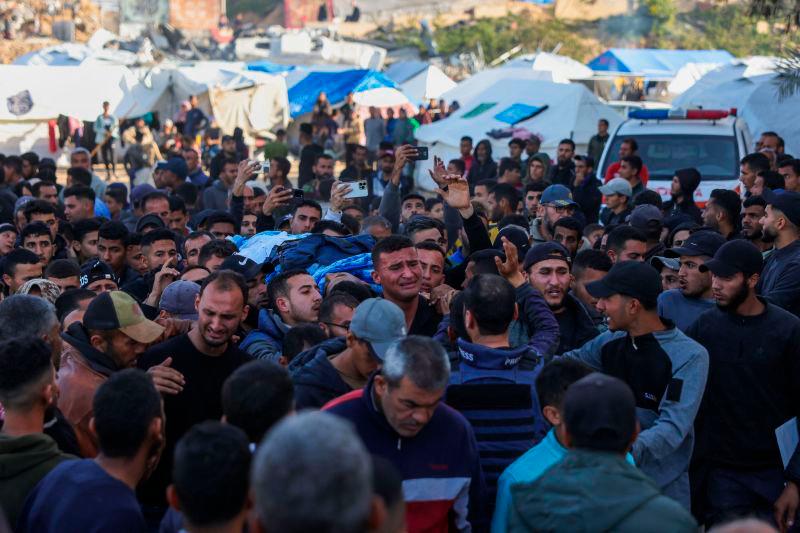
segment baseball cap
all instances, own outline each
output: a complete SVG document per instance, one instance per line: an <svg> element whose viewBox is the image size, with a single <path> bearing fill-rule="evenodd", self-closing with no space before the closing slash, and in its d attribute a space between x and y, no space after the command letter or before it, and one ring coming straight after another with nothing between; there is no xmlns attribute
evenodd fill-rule
<svg viewBox="0 0 800 533"><path fill-rule="evenodd" d="M726 241L724 237L715 231L702 230L691 234L686 240L681 247L675 247L665 251L664 255L667 257L693 256L706 256L713 257L717 251Z"/></svg>
<svg viewBox="0 0 800 533"><path fill-rule="evenodd" d="M800 226L800 193L792 191L785 191L781 193L774 193L768 201L769 205L774 209L780 210L793 225Z"/></svg>
<svg viewBox="0 0 800 533"><path fill-rule="evenodd" d="M159 309L167 312L174 317L181 319L197 320L198 313L195 307L195 301L200 292L200 285L192 281L177 280L171 283L164 289L159 302Z"/></svg>
<svg viewBox="0 0 800 533"><path fill-rule="evenodd" d="M573 199L571 191L566 186L559 184L554 184L547 187L543 192L540 201L540 205L549 205L558 207L577 206L577 204Z"/></svg>
<svg viewBox="0 0 800 533"><path fill-rule="evenodd" d="M606 196L617 194L625 195L630 199L633 195L632 187L629 182L623 178L613 178L604 185L599 187L599 191Z"/></svg>
<svg viewBox="0 0 800 533"><path fill-rule="evenodd" d="M0 225L0 233L4 233L8 231L11 231L15 233L19 233L15 225L10 223L3 223L1 224Z"/></svg>
<svg viewBox="0 0 800 533"><path fill-rule="evenodd" d="M166 226L161 218L157 215L153 213L142 215L136 225L136 232L140 232L149 226L154 226L157 228L165 228Z"/></svg>
<svg viewBox="0 0 800 533"><path fill-rule="evenodd" d="M355 310L350 325L350 331L359 339L369 343L379 360L383 360L388 349L394 342L406 336L406 324L404 314L397 305L381 298L371 298L363 301Z"/></svg>
<svg viewBox="0 0 800 533"><path fill-rule="evenodd" d="M106 263L100 260L94 260L86 263L81 267L80 283L80 287L83 288L96 281L101 280L110 280L119 283L111 267Z"/></svg>
<svg viewBox="0 0 800 533"><path fill-rule="evenodd" d="M586 289L594 298L603 298L618 294L635 298L643 302L655 302L662 291L661 275L651 265L637 261L626 261L615 264L602 279L587 284Z"/></svg>
<svg viewBox="0 0 800 533"><path fill-rule="evenodd" d="M637 418L635 398L629 386L619 378L596 372L586 376L570 385L565 394L563 412L566 429L580 447L607 451L620 452L630 441L635 431Z"/></svg>
<svg viewBox="0 0 800 533"><path fill-rule="evenodd" d="M557 259L565 261L569 267L571 262L569 253L563 245L552 241L535 245L525 256L523 264L523 268L526 272L532 266L539 262L551 259Z"/></svg>
<svg viewBox="0 0 800 533"><path fill-rule="evenodd" d="M172 172L181 179L185 179L188 174L188 167L186 161L181 157L173 157L168 159L166 163L163 168L163 170Z"/></svg>
<svg viewBox="0 0 800 533"><path fill-rule="evenodd" d="M516 246L518 253L518 257L524 258L528 252L530 248L528 233L522 228L518 226L511 225L503 228L498 234L494 241L493 246L496 250L504 251L502 237L505 237L508 241Z"/></svg>
<svg viewBox="0 0 800 533"><path fill-rule="evenodd" d="M130 199L131 203L135 205L139 204L143 197L153 192L156 192L156 188L149 184L143 184L133 187L130 194Z"/></svg>
<svg viewBox="0 0 800 533"><path fill-rule="evenodd" d="M143 343L150 343L156 340L165 331L163 327L145 317L139 304L127 293L120 291L112 291L102 293L94 298L87 308L83 320L83 324L87 329L104 331L119 330L135 341Z"/></svg>
<svg viewBox="0 0 800 533"><path fill-rule="evenodd" d="M727 242L718 249L712 258L699 267L700 272L709 271L716 275L724 277L729 277L741 272L748 276L756 273L760 274L763 267L763 259L762 254L754 244L747 240L740 239Z"/></svg>
<svg viewBox="0 0 800 533"><path fill-rule="evenodd" d="M256 277L260 273L262 272L262 266L251 259L238 254L233 254L225 259L221 264L219 268L221 270L231 270L241 274L246 281Z"/></svg>
<svg viewBox="0 0 800 533"><path fill-rule="evenodd" d="M630 226L647 231L653 227L660 227L663 223L663 216L660 210L655 205L643 204L635 207L627 219Z"/></svg>
<svg viewBox="0 0 800 533"><path fill-rule="evenodd" d="M673 257L655 256L650 259L650 264L655 268L660 271L664 267L676 271L680 270L680 263L678 259Z"/></svg>

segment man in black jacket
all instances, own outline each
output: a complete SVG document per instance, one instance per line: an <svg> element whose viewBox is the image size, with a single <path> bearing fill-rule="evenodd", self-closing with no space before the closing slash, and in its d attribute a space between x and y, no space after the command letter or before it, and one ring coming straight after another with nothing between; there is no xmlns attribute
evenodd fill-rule
<svg viewBox="0 0 800 533"><path fill-rule="evenodd" d="M800 453L795 449L785 471L774 430L800 413L796 386L800 379L800 319L757 296L756 288L763 265L761 252L749 241L736 240L725 243L700 269L712 272L712 291L718 307L705 311L686 333L708 349L710 365L706 390L696 423L697 433L692 469L693 511L708 527L738 515L753 515L769 521L775 520L783 531L793 523L799 500Z"/></svg>
<svg viewBox="0 0 800 533"><path fill-rule="evenodd" d="M697 169L692 167L677 170L672 180L671 191L671 199L664 204L664 212L669 216L684 214L690 216L693 221L699 224L702 223L702 213L694 201L694 193L698 187L701 181L701 175Z"/></svg>
<svg viewBox="0 0 800 533"><path fill-rule="evenodd" d="M579 347L598 335L599 331L579 300L568 292L574 279L570 272L570 254L561 244L550 242L536 245L526 254L523 267L528 276L531 286L540 291L559 324L560 340L557 353L563 353Z"/></svg>

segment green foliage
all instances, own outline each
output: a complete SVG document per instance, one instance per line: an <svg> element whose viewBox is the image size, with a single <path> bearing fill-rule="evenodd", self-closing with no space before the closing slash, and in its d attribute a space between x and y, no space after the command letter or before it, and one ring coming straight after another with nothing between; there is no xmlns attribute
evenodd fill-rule
<svg viewBox="0 0 800 533"><path fill-rule="evenodd" d="M522 45L524 52L534 52L540 49L549 51L561 43L560 53L579 58L590 56L592 51L580 37L582 33L581 25L558 20L539 21L523 16L508 16L503 18L489 19L480 19L474 23L439 29L434 34L441 54L448 55L470 51L476 51L480 42L487 63L517 45Z"/></svg>

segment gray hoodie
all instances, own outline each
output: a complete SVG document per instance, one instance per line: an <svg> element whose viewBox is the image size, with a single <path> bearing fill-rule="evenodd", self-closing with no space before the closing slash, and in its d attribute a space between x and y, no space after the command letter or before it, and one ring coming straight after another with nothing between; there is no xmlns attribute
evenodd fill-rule
<svg viewBox="0 0 800 533"><path fill-rule="evenodd" d="M607 331L577 349L563 354L582 361L597 370L622 379L632 388L637 402L637 413L642 430L633 446L631 453L640 469L652 478L665 494L689 508L690 504L688 469L694 445L694 421L702 399L709 368L709 357L705 348L666 321L668 329L634 337L623 331Z"/></svg>

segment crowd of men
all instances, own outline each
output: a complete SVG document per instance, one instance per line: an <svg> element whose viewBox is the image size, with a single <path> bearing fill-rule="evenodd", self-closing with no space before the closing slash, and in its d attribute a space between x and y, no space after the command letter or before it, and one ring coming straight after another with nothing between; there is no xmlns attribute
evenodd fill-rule
<svg viewBox="0 0 800 533"><path fill-rule="evenodd" d="M741 161L741 192L716 188L702 209L693 199L703 176L694 168L675 169L669 202L646 188L647 172L634 139L628 139L604 177L596 177L593 162L609 136L602 120L585 156L576 154L573 141L563 139L552 162L535 138L510 140L508 155L494 162L491 142L462 139L459 159L422 161L415 146L381 141L373 147L350 146L344 171L334 179L334 158L315 142L315 125L301 125L297 184L289 180L293 162L279 154L264 164L244 158L228 136L206 170L192 147L174 151L153 169L153 183L129 188L96 177L88 150L73 150L65 188L57 181L54 162L30 154L2 158L0 253L3 293L0 311L0 519L16 532L153 531L410 532L433 531L631 531L792 530L800 499L800 453L780 447L775 431L800 413L800 161L784 153L783 139L769 131ZM437 185L436 195L420 194L411 178L413 165L424 165ZM351 197L366 182L367 196Z"/></svg>

